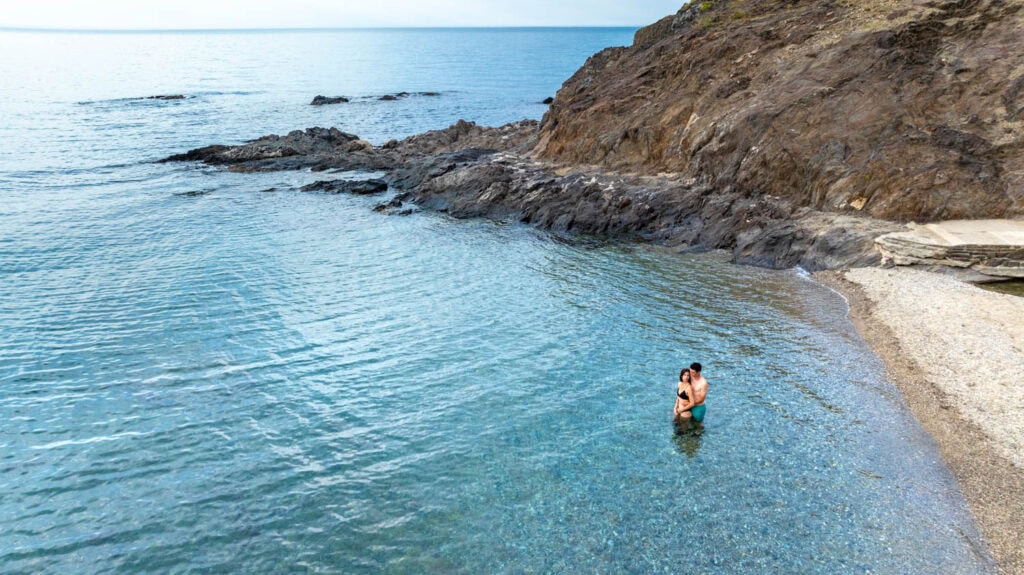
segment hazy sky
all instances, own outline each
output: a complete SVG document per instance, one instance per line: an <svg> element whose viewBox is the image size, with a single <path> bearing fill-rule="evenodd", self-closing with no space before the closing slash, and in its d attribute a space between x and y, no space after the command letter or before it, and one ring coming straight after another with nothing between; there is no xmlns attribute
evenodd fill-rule
<svg viewBox="0 0 1024 575"><path fill-rule="evenodd" d="M676 11L687 0L581 0L577 1L533 0L206 0L12 0L0 10L0 27L34 28L111 29L176 29L399 26L534 26L557 25L627 26L647 24Z"/></svg>

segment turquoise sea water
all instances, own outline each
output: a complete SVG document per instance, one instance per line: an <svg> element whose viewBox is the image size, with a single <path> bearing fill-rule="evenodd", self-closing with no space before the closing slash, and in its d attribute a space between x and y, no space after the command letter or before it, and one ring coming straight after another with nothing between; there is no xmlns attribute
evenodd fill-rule
<svg viewBox="0 0 1024 575"><path fill-rule="evenodd" d="M408 30L222 34L0 34L0 396L0 573L316 572L341 573L994 573L956 483L848 321L841 298L795 271L778 272L728 265L715 255L680 255L646 247L553 237L517 224L453 220L435 212L388 218L369 211L375 199L293 192L322 173L235 174L201 166L154 164L153 160L200 145L233 142L314 125L334 125L378 142L467 119L493 124L544 114L540 103L595 50L631 41L626 29L544 30ZM693 359L703 361L712 386L704 432L677 436L669 422L677 370ZM382 103L372 97L400 91L439 91L442 95ZM352 104L317 108L306 105L316 94L356 97ZM142 96L179 93L185 101L138 100Z"/></svg>

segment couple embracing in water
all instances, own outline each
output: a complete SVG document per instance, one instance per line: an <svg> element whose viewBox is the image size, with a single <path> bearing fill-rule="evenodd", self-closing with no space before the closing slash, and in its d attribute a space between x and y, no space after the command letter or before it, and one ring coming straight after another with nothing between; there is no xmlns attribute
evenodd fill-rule
<svg viewBox="0 0 1024 575"><path fill-rule="evenodd" d="M696 362L691 364L689 368L684 368L680 373L674 410L674 421L678 424L694 422L699 424L703 421L706 410L704 403L708 388L708 383L701 373L702 365Z"/></svg>

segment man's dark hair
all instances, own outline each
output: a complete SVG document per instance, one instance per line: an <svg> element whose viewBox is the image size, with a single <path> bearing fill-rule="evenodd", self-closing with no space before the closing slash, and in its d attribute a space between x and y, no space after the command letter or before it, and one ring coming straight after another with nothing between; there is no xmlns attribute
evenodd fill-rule
<svg viewBox="0 0 1024 575"><path fill-rule="evenodd" d="M702 368L701 364L697 362L695 362L690 365L690 369L695 372L701 372Z"/></svg>

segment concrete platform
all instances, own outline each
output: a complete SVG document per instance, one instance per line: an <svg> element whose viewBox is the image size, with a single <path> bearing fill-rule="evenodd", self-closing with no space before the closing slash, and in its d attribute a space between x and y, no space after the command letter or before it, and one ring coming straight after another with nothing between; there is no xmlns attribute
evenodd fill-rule
<svg viewBox="0 0 1024 575"><path fill-rule="evenodd" d="M938 265L970 269L975 272L988 276L1008 278L1024 278L1024 220L959 220L920 225L911 225L908 231L883 235L876 239L876 245L882 253L884 259L898 265Z"/></svg>

